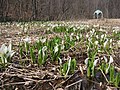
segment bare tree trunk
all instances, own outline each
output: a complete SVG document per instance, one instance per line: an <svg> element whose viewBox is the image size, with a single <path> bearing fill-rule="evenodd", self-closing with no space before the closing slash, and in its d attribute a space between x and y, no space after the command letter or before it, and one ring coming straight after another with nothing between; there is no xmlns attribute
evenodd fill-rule
<svg viewBox="0 0 120 90"><path fill-rule="evenodd" d="M32 0L32 13L33 11L32 15L32 19L35 20L36 20L37 12L37 5L36 0Z"/></svg>
<svg viewBox="0 0 120 90"><path fill-rule="evenodd" d="M109 5L109 0L106 0L105 5L106 17L109 18L108 5L109 7L108 3Z"/></svg>
<svg viewBox="0 0 120 90"><path fill-rule="evenodd" d="M3 0L1 0L0 3L0 21L2 21L3 15Z"/></svg>

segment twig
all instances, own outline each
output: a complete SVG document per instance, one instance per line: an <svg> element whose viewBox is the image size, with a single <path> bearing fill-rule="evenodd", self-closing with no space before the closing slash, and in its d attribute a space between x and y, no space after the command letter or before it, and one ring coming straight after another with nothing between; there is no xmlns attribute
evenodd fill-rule
<svg viewBox="0 0 120 90"><path fill-rule="evenodd" d="M49 84L53 89L53 90L57 90L55 88L51 83L50 81Z"/></svg>
<svg viewBox="0 0 120 90"><path fill-rule="evenodd" d="M108 83L109 83L109 82L103 71L100 69L101 72Z"/></svg>
<svg viewBox="0 0 120 90"><path fill-rule="evenodd" d="M28 81L24 82L20 82L12 83L4 84L0 86L1 88L5 86L16 85L25 84L26 82L30 82Z"/></svg>
<svg viewBox="0 0 120 90"><path fill-rule="evenodd" d="M75 77L73 76L79 72L78 70L77 72L76 72L72 75L66 77L67 79L64 81L63 81L54 88L57 88L62 85L73 77ZM69 78L67 78L67 77L68 77Z"/></svg>
<svg viewBox="0 0 120 90"><path fill-rule="evenodd" d="M81 80L75 82L65 87L65 90L68 90L66 89L78 83L80 83L84 80L81 79Z"/></svg>

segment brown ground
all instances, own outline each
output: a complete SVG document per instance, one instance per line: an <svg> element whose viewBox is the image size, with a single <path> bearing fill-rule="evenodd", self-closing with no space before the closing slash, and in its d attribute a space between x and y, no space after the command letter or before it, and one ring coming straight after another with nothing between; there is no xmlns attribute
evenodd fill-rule
<svg viewBox="0 0 120 90"><path fill-rule="evenodd" d="M46 90L52 90L54 89L49 89L54 87L52 87L52 83L53 85L58 83L59 78L54 80L55 79L51 79L51 81L45 79L53 78L56 76L53 74L51 68L50 74L48 71L44 70L44 72L40 70L35 67L31 66L29 66L34 68L32 69L28 67L25 67L17 66L13 64L14 65L10 65L6 71L6 73L0 73L1 76L4 82L4 78L9 78L10 84L12 81L13 85L17 85L16 84L15 82L20 82L25 85L28 85L32 87L33 85L33 89L30 90L44 90L41 88L45 87L45 88L49 87L50 88L48 89L43 89ZM10 25L6 26L0 25L0 31L3 31L0 34L0 46L4 43L9 42L10 39L12 39L13 45L19 44L17 42L21 40L21 38L27 37L26 36L26 34L22 34L24 33L20 31L22 30L21 29L13 25L11 27ZM91 19L93 20L86 20L76 21L72 21L72 23L81 23L90 25L99 24L101 26L109 27L118 26L120 27L120 19L111 19L97 20ZM33 28L29 30L28 35L32 37L33 39L37 37L39 37L39 36L44 34L44 29L40 27L36 29ZM81 73L79 72L75 72L77 73L75 76L75 74L67 79L64 83L60 84L61 85L65 85L66 87L66 83L73 83L69 81L72 80L72 81L78 79L80 79L80 76L77 76ZM83 59L83 58L85 59L86 57L78 57L79 59ZM39 79L41 79L41 76L44 80L44 81ZM61 83L61 79L64 77L60 77L60 81ZM42 89L35 89L36 88L38 87ZM15 72L17 73L13 73L16 75L11 74L14 72ZM30 81L32 82L24 82L26 81ZM41 82L43 86L38 85L41 84ZM40 77L35 77L35 75L38 76ZM21 88L20 90L25 90ZM20 32L22 33L20 35L19 32ZM40 81L37 82L37 79ZM17 83L19 86L20 87L19 83ZM81 56L83 55L79 55L77 56ZM50 67L52 68L55 66ZM32 81L33 79L35 81ZM119 53L118 56L119 58ZM119 64L118 61L117 63ZM19 81L15 81L16 80L17 80ZM1 85L0 88L1 90ZM30 89L25 89L28 90ZM85 56L84 54L83 56ZM117 59L119 59L118 57ZM8 86L7 84L6 86ZM15 79L16 78L18 79ZM34 87L35 85L35 88Z"/></svg>
<svg viewBox="0 0 120 90"><path fill-rule="evenodd" d="M19 27L18 29L17 27L13 25L14 26L1 26L0 24L0 46L3 42L6 43L4 42L9 41L12 37L12 41L16 40L14 41L16 41L17 38L18 40L20 35L17 34L21 31ZM120 19L107 19L101 20L91 19L89 20L84 20L76 21L72 21L72 23L78 23L76 24L81 23L91 25L95 25L99 24L101 26L112 26L110 27L116 26L120 26ZM40 29L42 28L40 28L35 30L34 29L29 31L32 33L28 35L30 35L31 36L32 35L34 37L35 37L39 35L39 33L41 33ZM38 35L35 34L36 32ZM2 30L2 35L1 33ZM34 35L34 36L33 35L34 32Z"/></svg>
<svg viewBox="0 0 120 90"><path fill-rule="evenodd" d="M108 26L120 26L120 19L105 19L101 20L91 19L89 20L87 20L83 21L85 20L81 21L87 24L91 24L90 25L96 24Z"/></svg>

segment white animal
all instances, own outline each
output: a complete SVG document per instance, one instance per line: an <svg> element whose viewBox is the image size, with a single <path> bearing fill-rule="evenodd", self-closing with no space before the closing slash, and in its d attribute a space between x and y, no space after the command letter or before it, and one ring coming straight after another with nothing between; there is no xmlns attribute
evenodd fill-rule
<svg viewBox="0 0 120 90"><path fill-rule="evenodd" d="M95 19L102 19L103 17L103 12L101 10L97 10L93 12L95 13L93 15Z"/></svg>

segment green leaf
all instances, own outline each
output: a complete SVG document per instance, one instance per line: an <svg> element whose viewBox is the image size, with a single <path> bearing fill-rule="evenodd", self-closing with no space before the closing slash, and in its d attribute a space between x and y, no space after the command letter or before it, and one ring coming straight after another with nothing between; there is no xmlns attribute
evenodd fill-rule
<svg viewBox="0 0 120 90"><path fill-rule="evenodd" d="M32 60L32 63L35 63L35 57L33 48L30 48L30 56Z"/></svg>
<svg viewBox="0 0 120 90"><path fill-rule="evenodd" d="M110 66L110 82L113 83L114 81L114 67L112 66Z"/></svg>
<svg viewBox="0 0 120 90"><path fill-rule="evenodd" d="M23 49L24 48L20 47L20 57L22 58Z"/></svg>
<svg viewBox="0 0 120 90"><path fill-rule="evenodd" d="M63 64L62 74L65 76L68 68L68 62L67 62Z"/></svg>
<svg viewBox="0 0 120 90"><path fill-rule="evenodd" d="M75 73L74 72L76 68L76 60L74 59L72 59L70 69L71 73Z"/></svg>
<svg viewBox="0 0 120 90"><path fill-rule="evenodd" d="M115 83L114 83L117 88L120 83L120 72L118 72L115 79Z"/></svg>
<svg viewBox="0 0 120 90"><path fill-rule="evenodd" d="M87 69L87 77L90 77L91 75L91 68L89 66Z"/></svg>
<svg viewBox="0 0 120 90"><path fill-rule="evenodd" d="M27 54L29 50L29 46L30 47L28 42L25 42L25 49Z"/></svg>
<svg viewBox="0 0 120 90"><path fill-rule="evenodd" d="M41 48L38 53L38 61L39 65L40 65L44 64L42 63L43 61L42 52Z"/></svg>

